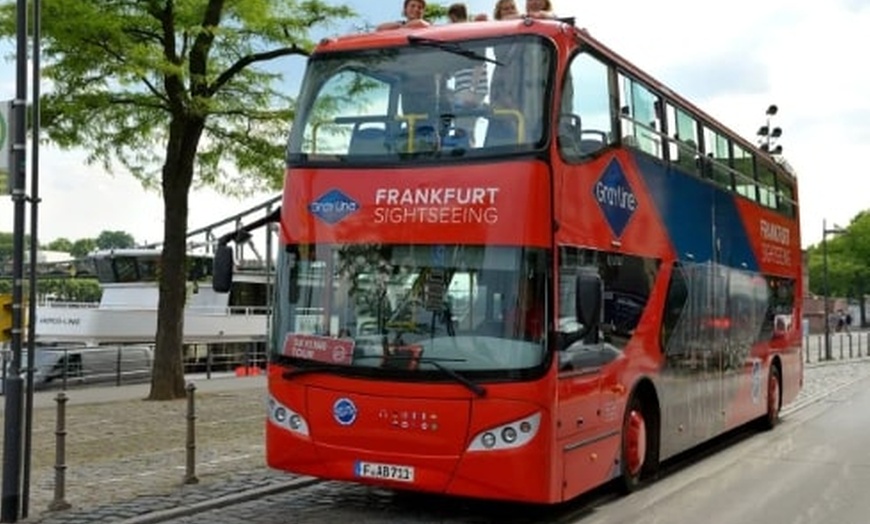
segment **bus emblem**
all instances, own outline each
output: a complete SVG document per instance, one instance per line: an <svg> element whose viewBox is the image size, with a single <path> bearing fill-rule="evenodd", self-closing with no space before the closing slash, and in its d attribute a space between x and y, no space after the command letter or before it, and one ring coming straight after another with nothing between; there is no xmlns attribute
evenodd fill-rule
<svg viewBox="0 0 870 524"><path fill-rule="evenodd" d="M358 412L357 408L353 402L353 401L347 398L340 398L333 404L333 414L334 418L340 425L345 426L351 425L355 422Z"/></svg>
<svg viewBox="0 0 870 524"><path fill-rule="evenodd" d="M631 187L618 160L613 159L593 187L593 194L601 209L611 229L617 238L621 237L630 219L639 206L636 196Z"/></svg>
<svg viewBox="0 0 870 524"><path fill-rule="evenodd" d="M309 211L316 216L325 222L332 225L342 220L349 215L359 210L360 206L357 202L337 189L333 189L320 197L309 205Z"/></svg>

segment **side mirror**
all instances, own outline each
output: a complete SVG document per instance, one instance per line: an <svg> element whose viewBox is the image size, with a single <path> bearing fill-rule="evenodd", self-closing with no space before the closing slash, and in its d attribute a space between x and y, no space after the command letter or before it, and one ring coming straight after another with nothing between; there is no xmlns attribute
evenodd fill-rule
<svg viewBox="0 0 870 524"><path fill-rule="evenodd" d="M585 327L582 337L586 342L597 343L601 317L603 290L602 280L598 272L588 271L581 271L578 275L576 282L575 305L578 322Z"/></svg>
<svg viewBox="0 0 870 524"><path fill-rule="evenodd" d="M234 261L233 249L225 244L219 244L216 249L213 264L213 273L212 286L214 290L219 293L226 293L230 291L232 282Z"/></svg>

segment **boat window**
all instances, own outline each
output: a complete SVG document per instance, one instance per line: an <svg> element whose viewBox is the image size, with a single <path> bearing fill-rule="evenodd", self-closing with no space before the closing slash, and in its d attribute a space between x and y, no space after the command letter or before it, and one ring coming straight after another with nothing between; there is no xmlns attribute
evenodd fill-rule
<svg viewBox="0 0 870 524"><path fill-rule="evenodd" d="M139 280L139 276L137 266L137 260L133 257L114 257L113 259L115 271L116 282L134 282Z"/></svg>

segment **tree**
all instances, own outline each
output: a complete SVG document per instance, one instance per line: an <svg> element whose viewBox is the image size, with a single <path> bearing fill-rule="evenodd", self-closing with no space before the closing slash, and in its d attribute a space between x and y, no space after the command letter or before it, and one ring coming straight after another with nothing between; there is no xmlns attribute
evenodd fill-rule
<svg viewBox="0 0 870 524"><path fill-rule="evenodd" d="M424 19L430 22L436 22L446 20L448 17L448 7L439 4L433 3L427 3L424 13Z"/></svg>
<svg viewBox="0 0 870 524"><path fill-rule="evenodd" d="M6 272L7 270L11 271L13 252L13 233L0 232L0 272ZM30 244L29 235L25 235L24 242L24 246L29 246Z"/></svg>
<svg viewBox="0 0 870 524"><path fill-rule="evenodd" d="M827 241L828 291L829 296L847 297L858 300L861 312L860 324L865 325L867 320L863 299L870 291L870 232L870 211L862 211L856 215L842 233L828 236ZM824 283L824 261L822 244L817 244L808 249L808 267L811 292L820 296L825 294Z"/></svg>
<svg viewBox="0 0 870 524"><path fill-rule="evenodd" d="M320 0L42 0L43 74L53 87L43 98L42 125L50 140L62 147L82 147L90 152L89 160L103 164L109 170L119 163L149 188L159 188L164 204L162 268L159 289L155 361L149 398L156 400L179 398L185 395L182 362L183 312L185 297L186 240L189 192L194 183L213 186L220 191L240 193L256 188L279 188L286 128L292 116L292 101L279 84L281 75L262 66L281 57L306 54L313 45L308 31L353 14L347 6L331 6ZM0 6L0 38L11 38L15 33L14 1Z"/></svg>
<svg viewBox="0 0 870 524"><path fill-rule="evenodd" d="M75 258L84 258L97 248L96 240L92 238L86 238L82 239L79 239L73 242L72 246L69 252Z"/></svg>
<svg viewBox="0 0 870 524"><path fill-rule="evenodd" d="M73 247L73 243L68 239L63 237L54 240L47 244L46 247L48 250L64 252L70 253Z"/></svg>
<svg viewBox="0 0 870 524"><path fill-rule="evenodd" d="M102 231L96 239L96 244L98 248L103 250L132 248L136 246L135 238L129 233L122 231Z"/></svg>

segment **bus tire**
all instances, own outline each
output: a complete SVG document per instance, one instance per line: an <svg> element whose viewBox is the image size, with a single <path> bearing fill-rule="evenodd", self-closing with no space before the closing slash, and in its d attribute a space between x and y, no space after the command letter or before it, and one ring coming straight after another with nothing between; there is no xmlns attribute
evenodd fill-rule
<svg viewBox="0 0 870 524"><path fill-rule="evenodd" d="M623 421L621 444L621 456L620 460L621 476L620 487L622 492L626 494L631 493L641 486L644 481L652 476L657 468L658 457L657 440L653 432L657 431L651 406L647 403L635 391L628 402Z"/></svg>
<svg viewBox="0 0 870 524"><path fill-rule="evenodd" d="M771 430L776 427L780 420L782 387L781 374L777 365L771 364L768 379L766 400L767 408L766 413L761 420L761 426L763 430Z"/></svg>

